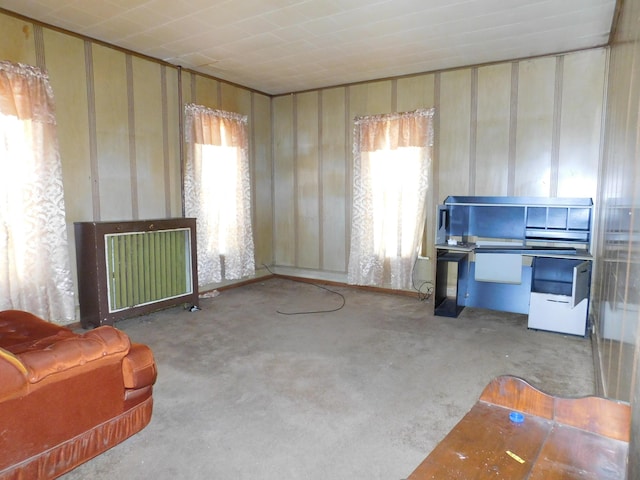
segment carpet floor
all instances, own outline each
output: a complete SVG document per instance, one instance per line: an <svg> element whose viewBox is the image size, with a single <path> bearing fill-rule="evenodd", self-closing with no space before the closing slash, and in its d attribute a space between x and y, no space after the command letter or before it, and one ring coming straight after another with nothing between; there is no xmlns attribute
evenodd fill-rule
<svg viewBox="0 0 640 480"><path fill-rule="evenodd" d="M527 316L477 309L465 309L457 319L432 316L433 304L408 297L375 293L347 287L329 287L338 294L311 285L280 278L271 279L223 291L218 296L201 299L201 310L193 313L178 307L116 323L134 341L148 344L154 352L160 374L154 389L154 413L150 424L141 432L62 477L66 480L125 478L129 479L318 480L399 480L406 477L474 404L485 385L498 374L518 375L551 395L582 396L595 393L592 347L589 339L527 329Z"/></svg>

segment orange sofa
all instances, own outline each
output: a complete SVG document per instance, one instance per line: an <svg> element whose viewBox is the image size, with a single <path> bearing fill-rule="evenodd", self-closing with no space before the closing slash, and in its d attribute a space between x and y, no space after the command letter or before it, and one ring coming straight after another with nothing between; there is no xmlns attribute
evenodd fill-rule
<svg viewBox="0 0 640 480"><path fill-rule="evenodd" d="M157 376L156 365L151 351L146 345L131 343L127 335L114 327L104 325L79 335L67 328L47 322L27 312L10 310L0 312L0 480L33 478L42 479L55 478L119 443L144 428L150 421L153 407L152 388Z"/></svg>

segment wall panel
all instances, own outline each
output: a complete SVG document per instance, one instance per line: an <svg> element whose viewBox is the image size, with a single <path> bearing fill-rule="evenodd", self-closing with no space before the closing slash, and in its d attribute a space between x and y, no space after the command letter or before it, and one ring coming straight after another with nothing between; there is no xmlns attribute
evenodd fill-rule
<svg viewBox="0 0 640 480"><path fill-rule="evenodd" d="M192 78L192 87L194 91L192 94L192 102L197 104L206 106L210 108L218 109L221 108L220 93L219 91L220 85L218 81L212 78L195 75Z"/></svg>
<svg viewBox="0 0 640 480"><path fill-rule="evenodd" d="M606 50L594 50L589 52L564 56L562 91L562 114L560 128L561 129L559 151L558 197L596 197L602 126L602 102L604 90Z"/></svg>
<svg viewBox="0 0 640 480"><path fill-rule="evenodd" d="M347 132L350 123L346 120L345 87L322 90L321 125L322 134L321 143L322 161L321 165L322 197L322 269L335 272L346 272L347 267L348 243L350 227L350 217L347 211L351 197L351 185L349 181L348 169L351 164L348 159L351 157L344 152L351 151L351 146L347 144Z"/></svg>
<svg viewBox="0 0 640 480"><path fill-rule="evenodd" d="M638 135L640 124L638 107L640 103L640 76L637 66L640 61L640 0L623 1L611 49L608 67L606 121L604 149L597 189L598 194L599 228L595 286L591 311L594 319L604 395L631 402L631 434L627 478L640 478L640 241L640 161Z"/></svg>
<svg viewBox="0 0 640 480"><path fill-rule="evenodd" d="M129 138L126 60L124 53L99 45L93 45L93 71L94 75L96 138L98 161L101 220L131 220L133 215L132 200L132 183L129 153Z"/></svg>
<svg viewBox="0 0 640 480"><path fill-rule="evenodd" d="M505 63L497 65L478 68L477 103L477 115L475 185L474 190L476 195L508 195L509 139L511 122L510 113L511 87L511 64Z"/></svg>
<svg viewBox="0 0 640 480"><path fill-rule="evenodd" d="M0 32L2 32L2 39L0 42L0 60L6 60L18 63L23 63L31 65L36 65L36 53L34 35L34 24L6 15L0 14Z"/></svg>
<svg viewBox="0 0 640 480"><path fill-rule="evenodd" d="M397 79L397 97L396 101L397 107L397 111L401 112L406 111L411 111L420 108L430 108L434 106L434 74L427 74Z"/></svg>
<svg viewBox="0 0 640 480"><path fill-rule="evenodd" d="M253 150L254 155L253 176L252 180L253 186L253 199L254 237L257 268L264 264L273 265L273 224L274 220L273 213L273 168L271 142L271 99L264 95L253 93L253 109L254 115L250 133L254 141Z"/></svg>
<svg viewBox="0 0 640 480"><path fill-rule="evenodd" d="M639 92L634 85L635 79L630 67L635 61L634 43L618 45L612 50L610 79L612 87L609 92L609 115L607 119L607 145L602 166L603 177L599 186L599 202L602 213L600 246L598 250L599 266L596 279L597 288L592 308L598 340L601 365L603 373L603 389L605 394L624 400L631 399L633 377L625 373L637 367L637 358L632 360L630 355L637 347L638 314L638 300L627 301L629 274L632 266L626 261L638 256L630 247L629 240L633 241L630 220L634 210L633 183L638 181L634 165L637 161L634 126L638 125L636 108Z"/></svg>
<svg viewBox="0 0 640 480"><path fill-rule="evenodd" d="M608 105L605 148L600 183L598 187L598 198L601 214L598 256L597 261L599 266L592 310L596 327L603 380L604 393L615 398L634 401L632 418L637 419L640 409L637 400L640 389L637 376L640 363L640 355L638 351L638 331L640 323L640 271L638 235L638 206L640 202L640 175L637 132L639 123L638 106L640 99L639 75L635 66L640 58L638 21L640 10L640 2L633 2L624 6L616 41L611 51L608 93ZM635 424L632 444L640 442L637 434L640 422L634 420ZM638 471L638 456L636 454L634 467Z"/></svg>
<svg viewBox="0 0 640 480"><path fill-rule="evenodd" d="M233 112L249 116L251 116L251 92L248 90L237 87L237 86L228 84L224 82L220 82L220 86L221 100L218 108L226 111ZM251 123L251 118L248 119Z"/></svg>
<svg viewBox="0 0 640 480"><path fill-rule="evenodd" d="M167 173L166 187L169 193L168 204L168 217L179 217L183 215L182 208L182 169L180 155L180 148L181 140L179 131L182 114L182 109L179 103L179 90L178 73L177 69L171 67L163 66L165 83L166 96L164 98L166 113L166 123L163 128L165 132L166 138L164 139L166 151L162 152L165 157Z"/></svg>
<svg viewBox="0 0 640 480"><path fill-rule="evenodd" d="M296 222L294 206L296 193L295 188L294 113L293 96L283 96L273 99L273 119L274 171L273 175L274 189L274 258L276 265L289 266L295 266L296 231L295 226Z"/></svg>
<svg viewBox="0 0 640 480"><path fill-rule="evenodd" d="M80 39L46 29L43 33L48 70L56 104L56 116L58 140L62 171L65 202L65 211L67 222L67 234L72 273L75 286L77 275L77 266L75 260L75 241L73 221L91 220L93 215L91 176L89 145L89 131L87 121L88 113L84 42Z"/></svg>
<svg viewBox="0 0 640 480"><path fill-rule="evenodd" d="M397 79L396 107L397 111L411 111L420 108L430 108L435 107L436 101L435 94L435 74L427 74ZM429 181L429 189L427 196L425 227L422 243L422 255L428 256L433 250L434 240L434 218L437 201L434 173L437 159L433 158ZM423 279L431 279L433 276L431 272L431 266L426 264L420 265ZM438 149L434 148L434 158ZM416 272L416 278L418 278L418 272ZM423 263L427 260L421 260Z"/></svg>
<svg viewBox="0 0 640 480"><path fill-rule="evenodd" d="M514 194L521 196L551 196L551 160L555 93L555 74L556 60L554 56L519 62L518 92L515 177Z"/></svg>
<svg viewBox="0 0 640 480"><path fill-rule="evenodd" d="M65 192L66 218L78 221L92 220L92 198L89 142L87 90L84 47L84 42L80 39L45 29L44 37L47 66L56 103L56 113L57 129Z"/></svg>
<svg viewBox="0 0 640 480"><path fill-rule="evenodd" d="M435 140L439 143L438 176L438 190L441 198L436 200L440 202L450 195L470 195L469 175L470 129L471 117L471 73L470 68L441 73L440 89L440 128L439 137Z"/></svg>
<svg viewBox="0 0 640 480"><path fill-rule="evenodd" d="M392 80L381 81L359 84L348 87L349 91L350 117L352 121L356 116L369 115L375 115L384 113L388 113L392 111Z"/></svg>
<svg viewBox="0 0 640 480"><path fill-rule="evenodd" d="M295 157L295 176L296 190L295 194L296 218L296 265L302 268L318 269L320 265L320 223L321 181L318 146L319 142L318 134L319 128L319 105L317 92L296 94Z"/></svg>
<svg viewBox="0 0 640 480"><path fill-rule="evenodd" d="M179 90L181 91L182 101L184 105L191 103L196 103L196 86L195 75L194 73L182 70L179 70L179 75L181 87Z"/></svg>
<svg viewBox="0 0 640 480"><path fill-rule="evenodd" d="M138 210L138 218L143 219L162 218L166 216L165 199L167 189L165 184L164 145L161 65L134 57L132 61L133 71L133 105L128 106L133 109L133 114L135 121L135 129L130 126L130 132L134 135L131 140L135 142L135 156L136 184L135 192L137 196Z"/></svg>

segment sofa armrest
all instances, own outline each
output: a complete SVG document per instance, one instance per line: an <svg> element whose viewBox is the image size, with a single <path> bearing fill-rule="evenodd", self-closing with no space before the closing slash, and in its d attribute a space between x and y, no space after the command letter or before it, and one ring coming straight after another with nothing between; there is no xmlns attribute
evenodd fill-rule
<svg viewBox="0 0 640 480"><path fill-rule="evenodd" d="M130 349L130 340L126 334L110 326L102 326L78 336L63 339L41 350L28 351L18 355L22 363L27 369L27 377L30 383L36 383L53 374L64 372L75 367L83 366L91 362L108 357L123 358Z"/></svg>
<svg viewBox="0 0 640 480"><path fill-rule="evenodd" d="M156 364L151 350L147 345L136 343L132 343L128 354L123 359L123 376L125 388L130 389L137 389L143 387L154 385L157 375Z"/></svg>

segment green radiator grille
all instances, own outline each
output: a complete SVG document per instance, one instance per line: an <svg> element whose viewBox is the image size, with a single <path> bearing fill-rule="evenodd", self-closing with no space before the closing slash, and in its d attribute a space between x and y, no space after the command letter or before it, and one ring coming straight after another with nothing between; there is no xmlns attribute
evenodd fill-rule
<svg viewBox="0 0 640 480"><path fill-rule="evenodd" d="M105 234L109 307L109 311L113 312L193 293L191 269L190 228L181 229L115 234Z"/></svg>

